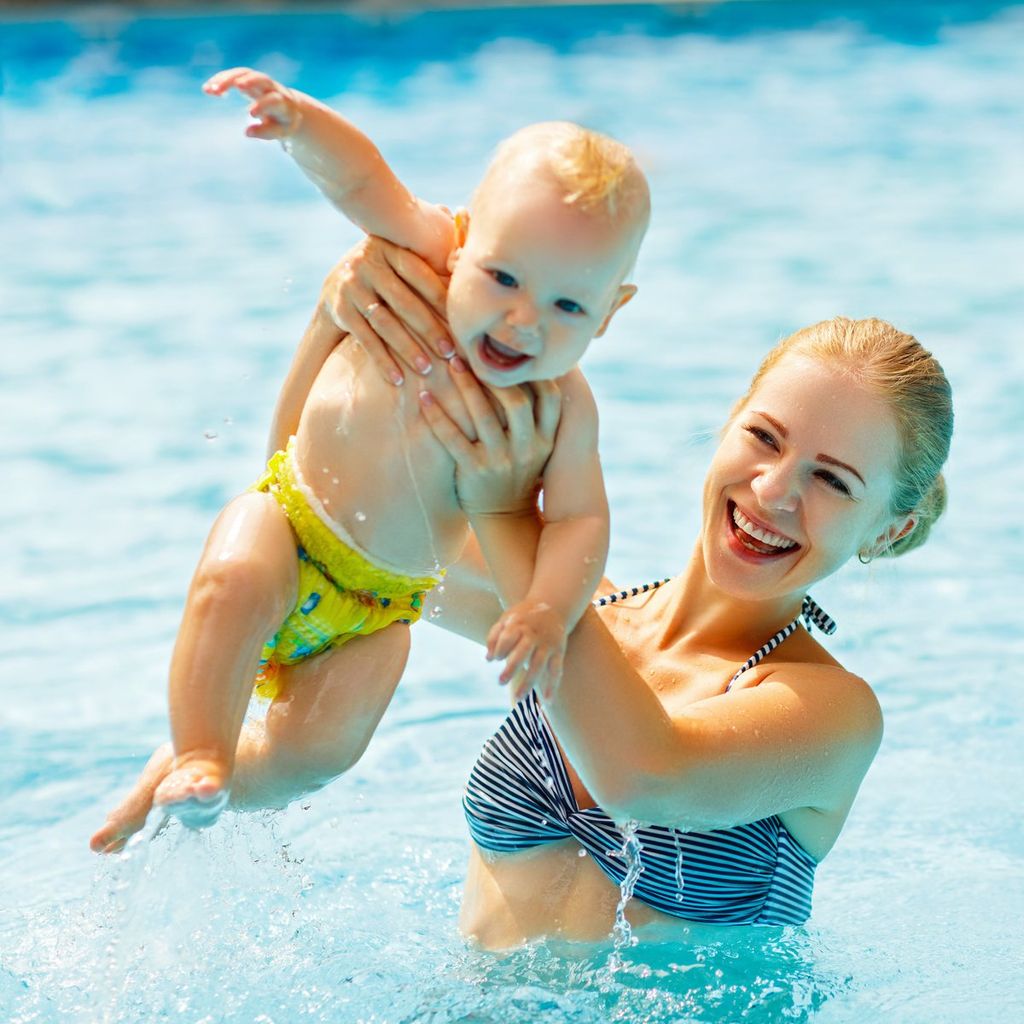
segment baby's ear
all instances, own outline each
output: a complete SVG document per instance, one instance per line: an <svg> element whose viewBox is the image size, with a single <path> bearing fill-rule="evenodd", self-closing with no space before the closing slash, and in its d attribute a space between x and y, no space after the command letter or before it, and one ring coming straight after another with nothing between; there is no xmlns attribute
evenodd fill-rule
<svg viewBox="0 0 1024 1024"><path fill-rule="evenodd" d="M637 292L637 286L630 284L624 284L619 287L618 292L606 316L595 334L595 337L601 337L605 332L615 313L632 299Z"/></svg>
<svg viewBox="0 0 1024 1024"><path fill-rule="evenodd" d="M469 212L464 208L459 208L454 214L454 245L447 258L447 268L449 273L453 272L456 263L465 244L469 228Z"/></svg>

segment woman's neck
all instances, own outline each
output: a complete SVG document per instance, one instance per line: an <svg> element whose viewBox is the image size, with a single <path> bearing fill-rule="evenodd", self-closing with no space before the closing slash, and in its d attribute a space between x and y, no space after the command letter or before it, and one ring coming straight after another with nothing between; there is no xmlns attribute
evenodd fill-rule
<svg viewBox="0 0 1024 1024"><path fill-rule="evenodd" d="M707 575L700 540L682 573L663 588L666 603L657 619L657 643L660 648L691 647L703 653L720 653L726 657L745 656L761 645L766 639L799 614L803 593L756 601L740 599L721 590Z"/></svg>

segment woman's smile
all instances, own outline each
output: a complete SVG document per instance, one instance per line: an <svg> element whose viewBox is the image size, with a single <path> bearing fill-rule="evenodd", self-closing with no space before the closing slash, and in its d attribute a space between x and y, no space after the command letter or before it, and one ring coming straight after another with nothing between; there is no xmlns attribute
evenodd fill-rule
<svg viewBox="0 0 1024 1024"><path fill-rule="evenodd" d="M754 517L752 513L740 509L734 500L729 499L726 504L726 513L727 538L731 539L730 548L745 557L753 555L755 561L783 558L800 550L800 545L793 539L772 529L767 523Z"/></svg>

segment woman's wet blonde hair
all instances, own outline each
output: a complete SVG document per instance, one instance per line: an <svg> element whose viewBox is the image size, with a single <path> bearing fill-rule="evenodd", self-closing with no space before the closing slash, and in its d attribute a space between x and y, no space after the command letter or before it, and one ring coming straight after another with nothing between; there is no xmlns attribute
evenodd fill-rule
<svg viewBox="0 0 1024 1024"><path fill-rule="evenodd" d="M799 330L779 343L766 356L734 412L742 408L767 373L788 355L801 355L846 370L855 381L888 403L893 412L901 440L900 456L890 505L893 517L915 516L915 527L876 554L895 557L922 545L946 505L946 486L941 471L949 452L953 426L952 390L940 364L914 337L879 319L854 320L838 317Z"/></svg>

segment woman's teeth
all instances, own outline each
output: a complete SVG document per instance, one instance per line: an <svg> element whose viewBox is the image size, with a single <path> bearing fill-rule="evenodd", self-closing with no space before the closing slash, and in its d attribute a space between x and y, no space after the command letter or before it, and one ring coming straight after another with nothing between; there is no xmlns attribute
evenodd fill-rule
<svg viewBox="0 0 1024 1024"><path fill-rule="evenodd" d="M796 547L796 542L784 537L762 529L754 524L745 517L738 507L733 506L732 515L733 522L740 530L751 538L758 541L762 544L780 551Z"/></svg>

